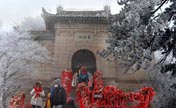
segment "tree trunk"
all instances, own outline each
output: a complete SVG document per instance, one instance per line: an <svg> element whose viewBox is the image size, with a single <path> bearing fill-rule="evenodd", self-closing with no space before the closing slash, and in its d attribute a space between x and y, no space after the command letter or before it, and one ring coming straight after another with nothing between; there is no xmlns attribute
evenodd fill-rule
<svg viewBox="0 0 176 108"><path fill-rule="evenodd" d="M3 76L2 89L2 108L7 108L7 92L6 94L7 90L6 92L6 85L7 87L6 83L7 85L6 80L7 73L5 72Z"/></svg>
<svg viewBox="0 0 176 108"><path fill-rule="evenodd" d="M7 104L6 102L7 96L6 98L6 93L5 88L2 93L2 108L7 108Z"/></svg>

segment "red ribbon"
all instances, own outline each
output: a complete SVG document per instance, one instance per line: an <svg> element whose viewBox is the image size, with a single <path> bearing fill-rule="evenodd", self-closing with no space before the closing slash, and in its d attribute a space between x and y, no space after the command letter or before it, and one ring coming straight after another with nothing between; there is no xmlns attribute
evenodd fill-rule
<svg viewBox="0 0 176 108"><path fill-rule="evenodd" d="M37 87L35 86L34 88L35 94L34 98L36 98L40 97L40 93L43 91L42 87Z"/></svg>
<svg viewBox="0 0 176 108"><path fill-rule="evenodd" d="M110 85L108 86L104 86L104 84L101 76L102 76L101 72L98 72L94 74L94 89L92 90L90 90L88 86L83 84L79 84L77 90L78 88L77 95L77 101L79 105L80 103L80 108L89 108L106 106L108 108L149 108L150 106L150 104L155 94L154 89L150 87L143 87L140 91L135 93L133 92L126 92L126 93L121 90L120 90L115 86ZM129 102L133 103L137 103L129 107L128 104Z"/></svg>

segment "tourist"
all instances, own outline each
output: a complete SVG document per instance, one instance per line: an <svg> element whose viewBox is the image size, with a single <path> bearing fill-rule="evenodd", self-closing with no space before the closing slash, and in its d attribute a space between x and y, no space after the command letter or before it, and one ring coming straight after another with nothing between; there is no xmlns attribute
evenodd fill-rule
<svg viewBox="0 0 176 108"><path fill-rule="evenodd" d="M61 86L61 82L60 79L56 79L54 84L52 88L51 87L50 96L51 104L51 108L62 108L63 106L66 102L66 93L65 89Z"/></svg>
<svg viewBox="0 0 176 108"><path fill-rule="evenodd" d="M32 105L32 108L42 108L43 106L42 97L46 96L45 95L44 91L41 85L41 82L39 81L37 81L36 84L30 93L32 96L30 104Z"/></svg>
<svg viewBox="0 0 176 108"><path fill-rule="evenodd" d="M91 87L92 85L92 75L88 72L87 71L86 67L82 65L79 65L77 70L78 70L73 76L72 83L72 87L76 87L76 85L78 85L80 83L84 82L85 83Z"/></svg>
<svg viewBox="0 0 176 108"><path fill-rule="evenodd" d="M48 93L47 98L45 105L45 108L51 108L50 95L50 93Z"/></svg>
<svg viewBox="0 0 176 108"><path fill-rule="evenodd" d="M85 66L82 66L80 71L77 76L78 78L78 82L80 83L85 82L87 85L89 81L89 76Z"/></svg>

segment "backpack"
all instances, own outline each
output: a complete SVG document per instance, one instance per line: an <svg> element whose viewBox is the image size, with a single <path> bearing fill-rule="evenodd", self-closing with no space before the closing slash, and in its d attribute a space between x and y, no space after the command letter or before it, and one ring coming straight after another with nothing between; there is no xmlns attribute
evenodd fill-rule
<svg viewBox="0 0 176 108"><path fill-rule="evenodd" d="M82 72L78 75L78 79L79 83L84 82L88 83L87 82L89 81L89 77L87 71L86 74L83 74Z"/></svg>
<svg viewBox="0 0 176 108"><path fill-rule="evenodd" d="M51 98L51 101L52 105L64 105L66 102L66 93L63 87L58 87L54 88L53 94Z"/></svg>

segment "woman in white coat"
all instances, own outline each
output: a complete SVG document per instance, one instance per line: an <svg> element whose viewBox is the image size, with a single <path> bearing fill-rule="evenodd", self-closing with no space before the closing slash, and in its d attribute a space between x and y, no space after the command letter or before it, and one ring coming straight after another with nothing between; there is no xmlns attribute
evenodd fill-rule
<svg viewBox="0 0 176 108"><path fill-rule="evenodd" d="M36 84L30 93L32 96L30 104L32 105L32 108L43 108L42 96L43 98L45 95L44 91L41 85L41 82L39 81L37 82L36 83Z"/></svg>

